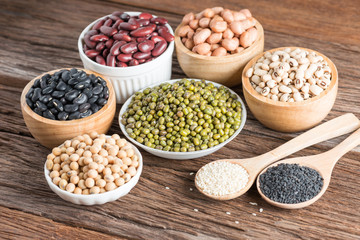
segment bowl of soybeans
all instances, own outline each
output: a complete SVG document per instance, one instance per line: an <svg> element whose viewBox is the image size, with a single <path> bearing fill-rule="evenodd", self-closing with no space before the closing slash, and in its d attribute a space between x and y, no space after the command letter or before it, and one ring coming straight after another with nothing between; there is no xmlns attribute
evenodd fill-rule
<svg viewBox="0 0 360 240"><path fill-rule="evenodd" d="M229 87L241 84L241 74L243 69L247 62L257 55L263 52L264 46L264 34L262 26L252 15L249 9L235 10L225 9L221 7L214 7L205 9L199 13L190 12L184 16L182 21L175 31L175 44L178 61L183 71L189 78L204 79L219 83Z"/></svg>
<svg viewBox="0 0 360 240"><path fill-rule="evenodd" d="M117 134L110 136L91 131L89 134L80 135L70 140L67 140L59 146L52 149L51 153L47 157L44 167L44 172L46 180L51 190L63 199L72 203L82 205L96 205L114 201L126 195L137 183L140 177L143 166L143 161L142 156L138 149L126 140L122 138Z"/></svg>
<svg viewBox="0 0 360 240"><path fill-rule="evenodd" d="M277 131L286 132L296 132L308 129L318 124L327 116L334 104L337 95L338 85L338 72L336 67L330 59L321 53L313 50L299 47L283 47L272 49L260 54L247 63L243 71L242 76L242 83L244 96L250 110L259 121L264 125Z"/></svg>

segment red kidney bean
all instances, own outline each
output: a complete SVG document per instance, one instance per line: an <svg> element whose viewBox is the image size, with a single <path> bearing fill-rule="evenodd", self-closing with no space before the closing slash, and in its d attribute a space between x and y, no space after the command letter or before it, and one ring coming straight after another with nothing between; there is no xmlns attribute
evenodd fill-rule
<svg viewBox="0 0 360 240"><path fill-rule="evenodd" d="M144 38L140 37L135 40L139 43L140 43L148 39L146 38Z"/></svg>
<svg viewBox="0 0 360 240"><path fill-rule="evenodd" d="M138 60L134 59L129 62L129 66L134 66L139 65L139 64Z"/></svg>
<svg viewBox="0 0 360 240"><path fill-rule="evenodd" d="M118 62L117 65L119 67L127 67L128 65L126 63L122 62Z"/></svg>
<svg viewBox="0 0 360 240"><path fill-rule="evenodd" d="M105 60L101 55L97 55L95 61L96 59L96 62L102 65L106 65L106 61Z"/></svg>
<svg viewBox="0 0 360 240"><path fill-rule="evenodd" d="M105 43L103 42L99 42L96 46L95 50L98 51L100 51L104 49L105 47Z"/></svg>
<svg viewBox="0 0 360 240"><path fill-rule="evenodd" d="M160 35L161 36L168 42L170 42L174 40L174 36L170 33L162 28L160 29L158 30L160 31L158 31Z"/></svg>
<svg viewBox="0 0 360 240"><path fill-rule="evenodd" d="M120 41L118 42L117 42L112 46L110 50L110 54L115 55L115 56L120 54L120 47L124 45L125 41Z"/></svg>
<svg viewBox="0 0 360 240"><path fill-rule="evenodd" d="M146 26L149 25L150 21L149 19L138 19L137 22L139 23L140 27Z"/></svg>
<svg viewBox="0 0 360 240"><path fill-rule="evenodd" d="M103 50L102 56L105 58L108 56L109 50L108 48L107 48Z"/></svg>
<svg viewBox="0 0 360 240"><path fill-rule="evenodd" d="M148 20L154 17L149 13L142 13L137 17L140 19L148 19Z"/></svg>
<svg viewBox="0 0 360 240"><path fill-rule="evenodd" d="M152 31L151 36L157 36L160 35L156 32L153 32Z"/></svg>
<svg viewBox="0 0 360 240"><path fill-rule="evenodd" d="M122 62L128 62L133 59L132 54L119 54L117 57L118 60Z"/></svg>
<svg viewBox="0 0 360 240"><path fill-rule="evenodd" d="M124 22L124 21L120 19L116 21L112 26L112 28L114 28L118 29L118 28L120 24L120 23Z"/></svg>
<svg viewBox="0 0 360 240"><path fill-rule="evenodd" d="M138 59L139 64L141 64L145 62L147 60L145 59Z"/></svg>
<svg viewBox="0 0 360 240"><path fill-rule="evenodd" d="M155 18L151 18L150 22L153 23L157 24L164 25L169 22L164 18L158 17Z"/></svg>
<svg viewBox="0 0 360 240"><path fill-rule="evenodd" d="M161 41L156 43L154 48L151 53L152 55L152 56L156 57L160 55L166 50L167 46L167 42L164 40L165 41Z"/></svg>
<svg viewBox="0 0 360 240"><path fill-rule="evenodd" d="M117 33L119 31L115 28L105 26L101 26L100 28L100 32L101 32L108 36L111 36Z"/></svg>
<svg viewBox="0 0 360 240"><path fill-rule="evenodd" d="M138 44L138 49L142 52L146 53L151 51L152 50L153 50L155 45L153 41L150 40L146 40Z"/></svg>
<svg viewBox="0 0 360 240"><path fill-rule="evenodd" d="M140 25L137 20L136 18L132 17L131 17L128 22L128 23L132 25L136 25L138 27L136 28L140 27Z"/></svg>
<svg viewBox="0 0 360 240"><path fill-rule="evenodd" d="M108 17L114 21L120 20L120 17L113 15L112 15Z"/></svg>
<svg viewBox="0 0 360 240"><path fill-rule="evenodd" d="M130 19L130 15L129 15L126 13L122 13L120 16L121 19L125 21L126 21Z"/></svg>
<svg viewBox="0 0 360 240"><path fill-rule="evenodd" d="M131 42L137 42L136 38L135 37L131 37L130 43Z"/></svg>
<svg viewBox="0 0 360 240"><path fill-rule="evenodd" d="M113 39L117 40L121 40L129 42L130 40L131 42L131 37L128 35L120 33L113 35Z"/></svg>
<svg viewBox="0 0 360 240"><path fill-rule="evenodd" d="M87 55L90 59L91 58L95 57L100 54L100 52L95 50L89 50L85 51L86 57Z"/></svg>
<svg viewBox="0 0 360 240"><path fill-rule="evenodd" d="M106 26L110 27L112 25L113 21L112 19L108 19L104 22L103 26Z"/></svg>
<svg viewBox="0 0 360 240"><path fill-rule="evenodd" d="M91 36L89 35L85 35L84 38L84 43L91 49L95 48L96 46L96 42L90 40Z"/></svg>
<svg viewBox="0 0 360 240"><path fill-rule="evenodd" d="M121 22L119 26L121 30L134 30L138 28L138 25L133 25L127 22Z"/></svg>
<svg viewBox="0 0 360 240"><path fill-rule="evenodd" d="M167 27L165 26L157 26L156 29L159 33L160 29L161 29L167 32L169 31Z"/></svg>
<svg viewBox="0 0 360 240"><path fill-rule="evenodd" d="M96 34L98 35L94 35L90 37L90 40L93 41L97 42L101 41L105 41L109 40L109 37L103 34Z"/></svg>
<svg viewBox="0 0 360 240"><path fill-rule="evenodd" d="M155 43L162 41L166 41L163 37L159 36L153 36L151 37L151 41L153 41Z"/></svg>
<svg viewBox="0 0 360 240"><path fill-rule="evenodd" d="M147 35L152 33L154 30L152 26L147 26L145 27L141 27L137 29L130 32L130 35L134 37L143 37Z"/></svg>
<svg viewBox="0 0 360 240"><path fill-rule="evenodd" d="M108 54L106 62L107 66L115 67L116 61L115 56L114 56L110 54Z"/></svg>
<svg viewBox="0 0 360 240"><path fill-rule="evenodd" d="M153 60L154 59L156 58L154 57L152 58L150 58L145 61L145 62L149 62Z"/></svg>
<svg viewBox="0 0 360 240"><path fill-rule="evenodd" d="M98 30L91 30L89 31L84 35L87 35L92 36L98 34Z"/></svg>
<svg viewBox="0 0 360 240"><path fill-rule="evenodd" d="M133 58L137 59L138 60L143 59L147 59L151 57L151 52L137 52L133 54Z"/></svg>
<svg viewBox="0 0 360 240"><path fill-rule="evenodd" d="M112 44L113 46L114 40L115 39L109 39L109 40L105 42L105 46L108 48L111 48Z"/></svg>
<svg viewBox="0 0 360 240"><path fill-rule="evenodd" d="M92 30L99 30L102 25L103 25L105 21L106 20L102 19L98 21L93 25Z"/></svg>
<svg viewBox="0 0 360 240"><path fill-rule="evenodd" d="M83 44L83 48L84 52L88 50L90 50L90 48L85 44Z"/></svg>
<svg viewBox="0 0 360 240"><path fill-rule="evenodd" d="M137 47L137 43L133 42L132 42L125 44L120 48L123 53L127 54L136 52L138 50Z"/></svg>
<svg viewBox="0 0 360 240"><path fill-rule="evenodd" d="M124 13L119 11L115 11L110 15L119 16Z"/></svg>

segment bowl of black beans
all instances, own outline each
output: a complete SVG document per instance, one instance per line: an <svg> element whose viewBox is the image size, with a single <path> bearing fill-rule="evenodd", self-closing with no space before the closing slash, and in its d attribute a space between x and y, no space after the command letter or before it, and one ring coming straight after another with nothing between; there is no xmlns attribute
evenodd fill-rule
<svg viewBox="0 0 360 240"><path fill-rule="evenodd" d="M98 74L88 70L72 68L73 69L60 69L47 72L35 78L27 84L23 90L21 97L21 103L22 113L26 124L33 137L43 145L50 148L58 145L62 142L78 135L93 131L101 133L106 133L110 127L116 111L116 101L114 89L110 81Z"/></svg>

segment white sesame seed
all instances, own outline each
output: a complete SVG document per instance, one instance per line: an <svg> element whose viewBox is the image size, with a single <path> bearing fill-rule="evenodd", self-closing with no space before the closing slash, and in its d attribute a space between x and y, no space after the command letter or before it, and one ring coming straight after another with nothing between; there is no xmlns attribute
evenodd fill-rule
<svg viewBox="0 0 360 240"><path fill-rule="evenodd" d="M211 195L217 196L221 196L238 192L245 187L248 181L249 176L246 170L242 166L224 161L216 161L205 165L205 166L200 169L196 176L195 180L198 187L204 192Z"/></svg>
<svg viewBox="0 0 360 240"><path fill-rule="evenodd" d="M195 172L190 172L189 175L193 175L194 173Z"/></svg>
<svg viewBox="0 0 360 240"><path fill-rule="evenodd" d="M198 209L194 209L195 213L196 212L200 211Z"/></svg>
<svg viewBox="0 0 360 240"><path fill-rule="evenodd" d="M257 203L253 202L248 202L252 205L259 205Z"/></svg>
<svg viewBox="0 0 360 240"><path fill-rule="evenodd" d="M252 213L253 216L256 216L256 213Z"/></svg>
<svg viewBox="0 0 360 240"><path fill-rule="evenodd" d="M166 190L167 188L167 190L171 188L167 187L165 187Z"/></svg>
<svg viewBox="0 0 360 240"><path fill-rule="evenodd" d="M193 191L193 188L188 189L191 191Z"/></svg>
<svg viewBox="0 0 360 240"><path fill-rule="evenodd" d="M232 214L230 212L226 212L227 216L228 215Z"/></svg>
<svg viewBox="0 0 360 240"><path fill-rule="evenodd" d="M259 211L261 214L263 212L263 208L260 208Z"/></svg>
<svg viewBox="0 0 360 240"><path fill-rule="evenodd" d="M235 224L239 224L239 221L235 221Z"/></svg>

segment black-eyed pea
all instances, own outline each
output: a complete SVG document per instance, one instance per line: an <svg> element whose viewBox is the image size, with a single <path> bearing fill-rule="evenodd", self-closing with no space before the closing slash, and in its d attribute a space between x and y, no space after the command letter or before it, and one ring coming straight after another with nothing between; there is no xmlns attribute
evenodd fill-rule
<svg viewBox="0 0 360 240"><path fill-rule="evenodd" d="M295 87L295 88L300 89L304 86L305 80L303 79L295 79L294 83Z"/></svg>
<svg viewBox="0 0 360 240"><path fill-rule="evenodd" d="M214 44L219 43L222 39L222 35L224 34L220 33L212 33L206 40L206 42L210 44ZM211 51L211 48L210 49Z"/></svg>
<svg viewBox="0 0 360 240"><path fill-rule="evenodd" d="M277 95L273 94L271 97L272 100L277 101L279 100Z"/></svg>
<svg viewBox="0 0 360 240"><path fill-rule="evenodd" d="M122 177L125 181L125 183L129 182L131 178L131 175L128 173L124 174Z"/></svg>
<svg viewBox="0 0 360 240"><path fill-rule="evenodd" d="M111 191L115 189L116 189L116 184L113 182L108 182L105 187L106 192L107 191Z"/></svg>
<svg viewBox="0 0 360 240"><path fill-rule="evenodd" d="M272 80L272 78L270 74L265 74L261 76L262 81L266 83L271 80Z"/></svg>
<svg viewBox="0 0 360 240"><path fill-rule="evenodd" d="M261 95L266 96L270 93L270 88L268 87L264 87L262 91L261 90Z"/></svg>
<svg viewBox="0 0 360 240"><path fill-rule="evenodd" d="M261 94L262 90L263 90L260 86L256 86L255 91L256 91Z"/></svg>
<svg viewBox="0 0 360 240"><path fill-rule="evenodd" d="M60 148L58 147L56 147L52 149L52 154L56 155L54 156L59 156L62 152Z"/></svg>
<svg viewBox="0 0 360 240"><path fill-rule="evenodd" d="M280 92L288 94L292 92L291 88L288 87L284 85L280 85L279 88L279 90Z"/></svg>
<svg viewBox="0 0 360 240"><path fill-rule="evenodd" d="M92 178L87 178L85 181L85 186L88 188L90 188L94 186L95 184L95 180Z"/></svg>
<svg viewBox="0 0 360 240"><path fill-rule="evenodd" d="M209 25L211 19L207 17L203 17L205 18L201 18L199 21L199 26L202 28L207 28Z"/></svg>
<svg viewBox="0 0 360 240"><path fill-rule="evenodd" d="M67 180L63 179L62 178L59 182L59 185L60 189L65 190L67 185L68 185L68 184Z"/></svg>
<svg viewBox="0 0 360 240"><path fill-rule="evenodd" d="M116 181L115 182L116 186L120 187L121 186L125 184L125 180L122 178L118 178L114 180Z"/></svg>
<svg viewBox="0 0 360 240"><path fill-rule="evenodd" d="M297 102L299 102L304 100L303 97L302 97L300 92L295 92L293 95L293 99Z"/></svg>
<svg viewBox="0 0 360 240"><path fill-rule="evenodd" d="M287 102L294 102L296 101L292 98L289 98Z"/></svg>
<svg viewBox="0 0 360 240"><path fill-rule="evenodd" d="M56 178L55 176L52 180L52 181L55 185L59 185L59 183L61 180L61 179L58 175Z"/></svg>
<svg viewBox="0 0 360 240"><path fill-rule="evenodd" d="M222 33L223 32L227 29L228 25L226 21L216 20L218 21L212 21L210 22L210 26L211 30L218 33Z"/></svg>
<svg viewBox="0 0 360 240"><path fill-rule="evenodd" d="M229 39L223 39L221 43L222 46L228 51L232 51L236 49L239 45L239 39L234 37L235 38Z"/></svg>
<svg viewBox="0 0 360 240"><path fill-rule="evenodd" d="M195 46L194 41L190 38L188 38L184 44L186 48L191 49Z"/></svg>
<svg viewBox="0 0 360 240"><path fill-rule="evenodd" d="M264 82L260 82L258 86L261 88L264 88L266 85L266 83Z"/></svg>
<svg viewBox="0 0 360 240"><path fill-rule="evenodd" d="M287 102L289 100L289 96L291 96L287 93L283 93L285 94L281 95L280 100L282 102Z"/></svg>
<svg viewBox="0 0 360 240"><path fill-rule="evenodd" d="M76 162L71 162L70 165L70 169L74 170L78 170L79 168L79 164Z"/></svg>
<svg viewBox="0 0 360 240"><path fill-rule="evenodd" d="M78 187L77 186L74 190L75 191L72 193L77 194L79 195L82 194L82 189Z"/></svg>
<svg viewBox="0 0 360 240"><path fill-rule="evenodd" d="M78 184L80 180L79 176L75 175L70 177L70 182L74 184Z"/></svg>
<svg viewBox="0 0 360 240"><path fill-rule="evenodd" d="M282 79L282 83L287 86L288 85L293 81L289 78L284 78L286 79Z"/></svg>
<svg viewBox="0 0 360 240"><path fill-rule="evenodd" d="M197 30L195 29L199 28L199 20L198 19L194 19L189 22L189 27L193 29L193 30ZM185 37L187 33L188 32L186 32Z"/></svg>
<svg viewBox="0 0 360 240"><path fill-rule="evenodd" d="M253 82L257 85L261 83L261 79L258 75L254 75L251 77L251 81Z"/></svg>

